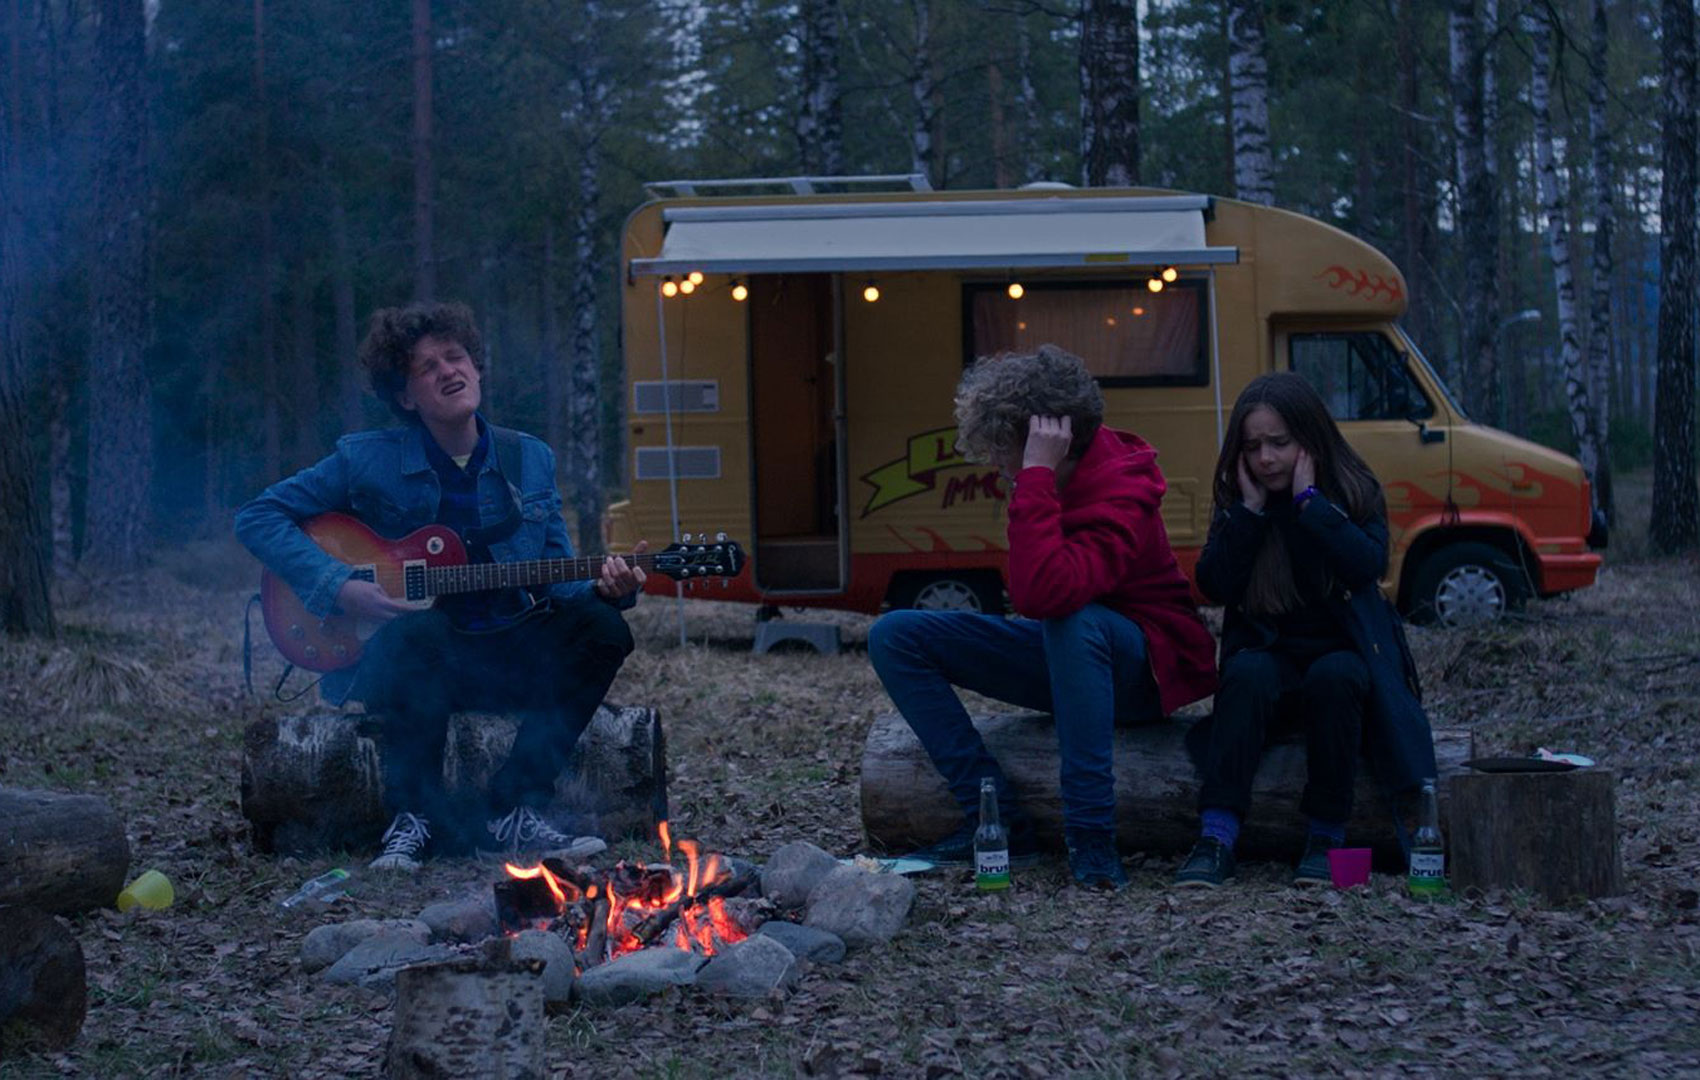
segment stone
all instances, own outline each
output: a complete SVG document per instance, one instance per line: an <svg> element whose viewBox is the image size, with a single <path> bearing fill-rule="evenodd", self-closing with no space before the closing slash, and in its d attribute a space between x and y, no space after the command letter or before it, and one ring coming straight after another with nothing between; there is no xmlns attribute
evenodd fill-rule
<svg viewBox="0 0 1700 1080"><path fill-rule="evenodd" d="M381 932L393 930L409 934L422 945L429 943L431 932L429 927L421 920L391 920L360 919L345 922L320 925L309 932L302 944L300 959L302 971L311 974L329 967L357 945Z"/></svg>
<svg viewBox="0 0 1700 1080"><path fill-rule="evenodd" d="M582 1002L593 1005L618 1005L640 1000L675 986L694 985L699 970L707 960L694 953L669 947L652 947L633 952L587 970L578 979L578 993Z"/></svg>
<svg viewBox="0 0 1700 1080"><path fill-rule="evenodd" d="M575 961L571 947L561 936L547 931L533 929L520 932L510 943L510 956L516 960L538 959L545 962L542 978L546 1006L564 1007L568 1004L576 982Z"/></svg>
<svg viewBox="0 0 1700 1080"><path fill-rule="evenodd" d="M758 934L735 944L710 959L697 974L696 986L704 992L740 998L764 998L778 991L790 991L800 978L800 963L792 951L776 939Z"/></svg>
<svg viewBox="0 0 1700 1080"><path fill-rule="evenodd" d="M441 944L422 944L413 933L405 930L384 930L356 945L326 970L323 977L329 982L341 984L357 984L365 987L383 989L393 986L396 972L412 964L448 959L454 951Z"/></svg>
<svg viewBox="0 0 1700 1080"><path fill-rule="evenodd" d="M842 961L846 952L845 942L835 934L817 928L779 920L764 923L758 934L771 937L787 948L798 958L812 963L835 964Z"/></svg>
<svg viewBox="0 0 1700 1080"><path fill-rule="evenodd" d="M851 948L887 942L901 929L913 904L916 890L913 883L901 875L874 872L851 866L840 866L822 880L810 894L804 925L836 934Z"/></svg>
<svg viewBox="0 0 1700 1080"><path fill-rule="evenodd" d="M434 940L464 943L477 942L496 935L500 930L493 893L429 905L417 917L428 926Z"/></svg>
<svg viewBox="0 0 1700 1080"><path fill-rule="evenodd" d="M838 860L818 846L801 840L784 845L776 851L763 868L761 878L762 895L784 909L800 907L806 903L815 887L826 877L839 867Z"/></svg>

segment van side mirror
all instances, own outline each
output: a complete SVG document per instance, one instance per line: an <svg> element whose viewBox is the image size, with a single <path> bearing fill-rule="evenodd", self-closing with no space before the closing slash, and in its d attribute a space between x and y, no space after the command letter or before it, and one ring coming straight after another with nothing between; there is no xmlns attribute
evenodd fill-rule
<svg viewBox="0 0 1700 1080"><path fill-rule="evenodd" d="M1443 443L1446 439L1446 432L1442 430L1431 430L1424 418L1413 415L1406 418L1417 427L1420 442L1424 445Z"/></svg>

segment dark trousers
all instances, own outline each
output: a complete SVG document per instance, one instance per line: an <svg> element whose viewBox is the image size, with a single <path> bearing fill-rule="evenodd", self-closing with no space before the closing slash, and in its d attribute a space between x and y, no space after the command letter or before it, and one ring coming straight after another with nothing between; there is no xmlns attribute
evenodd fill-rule
<svg viewBox="0 0 1700 1080"><path fill-rule="evenodd" d="M1258 649L1238 652L1223 665L1210 730L1199 761L1202 780L1200 809L1227 809L1246 817L1254 778L1266 743L1278 720L1293 722L1305 733L1308 773L1300 809L1312 818L1336 825L1350 819L1370 680L1368 669L1356 652L1346 650L1311 653L1291 653Z"/></svg>
<svg viewBox="0 0 1700 1080"><path fill-rule="evenodd" d="M1061 793L1067 829L1114 829L1113 727L1118 723L1153 723L1163 718L1144 633L1132 620L1096 603L1070 616L1039 621L968 613L901 610L882 616L869 632L869 657L879 677L969 820L977 819L980 779L994 777L1000 795L1000 816L1007 825L1018 811L1010 784L976 730L953 687L960 687L1022 708L1054 714L1059 748Z"/></svg>
<svg viewBox="0 0 1700 1080"><path fill-rule="evenodd" d="M522 805L540 808L552 799L556 780L634 644L620 611L593 595L564 602L557 600L518 623L491 632L465 633L455 630L446 614L433 609L391 619L368 641L353 694L382 719L384 799L390 813L413 812L428 817L447 848L467 847L476 831L447 801L442 773L449 717L459 711L516 711L524 714L509 758L491 780L484 812L495 816Z"/></svg>

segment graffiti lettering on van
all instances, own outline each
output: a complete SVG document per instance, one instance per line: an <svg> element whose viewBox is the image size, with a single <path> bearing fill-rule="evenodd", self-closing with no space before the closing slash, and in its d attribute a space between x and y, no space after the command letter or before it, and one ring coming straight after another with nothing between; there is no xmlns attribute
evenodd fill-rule
<svg viewBox="0 0 1700 1080"><path fill-rule="evenodd" d="M1338 290L1343 289L1353 295L1366 300L1377 300L1384 294L1387 301L1396 302L1403 297L1402 284L1397 277L1391 278L1370 274L1361 269L1354 271L1335 263L1314 276L1319 279L1326 278L1330 288Z"/></svg>
<svg viewBox="0 0 1700 1080"><path fill-rule="evenodd" d="M865 517L894 503L934 490L937 472L946 469L967 467L971 464L956 449L956 427L929 430L908 438L905 455L859 477L875 489L859 516Z"/></svg>
<svg viewBox="0 0 1700 1080"><path fill-rule="evenodd" d="M949 508L958 501L972 502L978 499L1005 501L1006 497L1004 488L1000 481L1000 474L996 469L961 477L952 477L946 482L941 508Z"/></svg>

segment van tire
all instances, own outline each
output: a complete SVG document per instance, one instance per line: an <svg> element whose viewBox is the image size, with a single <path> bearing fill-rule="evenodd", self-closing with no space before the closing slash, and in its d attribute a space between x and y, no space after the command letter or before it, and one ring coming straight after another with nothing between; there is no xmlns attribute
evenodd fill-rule
<svg viewBox="0 0 1700 1080"><path fill-rule="evenodd" d="M1533 591L1522 567L1501 548L1484 542L1466 541L1443 546L1426 557L1415 572L1408 600L1408 616L1414 624L1456 627L1486 624L1500 620L1507 612L1520 608Z"/></svg>
<svg viewBox="0 0 1700 1080"><path fill-rule="evenodd" d="M937 611L952 611L1003 615L1005 608L1004 593L1001 580L994 572L968 572L910 573L901 575L893 581L888 591L888 603L891 610L910 609Z"/></svg>

